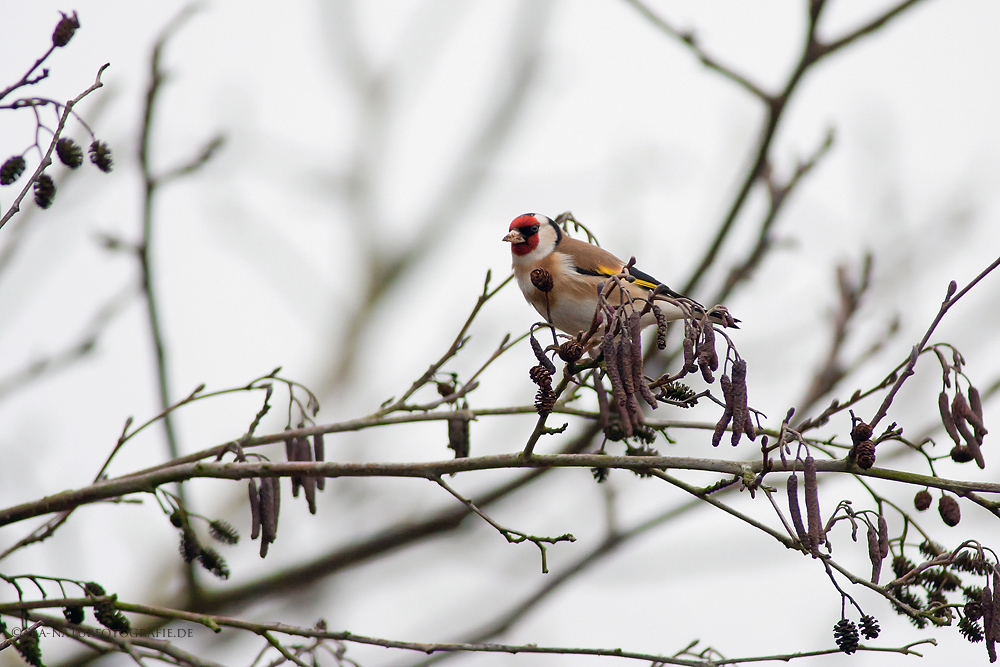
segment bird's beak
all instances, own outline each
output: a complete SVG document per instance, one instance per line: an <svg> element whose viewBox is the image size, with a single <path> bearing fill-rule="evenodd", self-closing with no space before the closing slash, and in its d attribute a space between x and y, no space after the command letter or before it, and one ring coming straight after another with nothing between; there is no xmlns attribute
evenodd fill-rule
<svg viewBox="0 0 1000 667"><path fill-rule="evenodd" d="M520 231L515 229L509 232L509 234L504 237L501 241L508 242L514 244L526 243L526 241Z"/></svg>

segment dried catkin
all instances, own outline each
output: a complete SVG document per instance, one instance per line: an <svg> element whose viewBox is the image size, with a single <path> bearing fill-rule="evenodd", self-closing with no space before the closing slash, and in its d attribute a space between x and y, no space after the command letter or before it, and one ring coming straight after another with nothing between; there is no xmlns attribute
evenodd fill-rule
<svg viewBox="0 0 1000 667"><path fill-rule="evenodd" d="M985 639L990 660L993 663L996 659L995 643L997 639L995 629L995 618L996 616L995 599L988 585L983 587L980 598L984 632ZM996 573L994 573L994 583L996 580Z"/></svg>
<svg viewBox="0 0 1000 667"><path fill-rule="evenodd" d="M737 359L733 364L732 369L731 392L732 415L733 423L731 445L736 446L743 434L748 418L746 375L747 365L744 359Z"/></svg>
<svg viewBox="0 0 1000 667"><path fill-rule="evenodd" d="M269 544L275 541L280 507L280 483L278 477L267 477L261 480L260 497L261 519L261 557L266 556Z"/></svg>
<svg viewBox="0 0 1000 667"><path fill-rule="evenodd" d="M683 340L682 344L684 360L684 369L686 373L693 373L698 370L698 366L696 362L694 339L690 336L686 336Z"/></svg>
<svg viewBox="0 0 1000 667"><path fill-rule="evenodd" d="M872 569L871 582L877 585L879 581L883 558L881 555L879 547L879 537L878 532L874 526L868 523L867 534L868 548Z"/></svg>
<svg viewBox="0 0 1000 667"><path fill-rule="evenodd" d="M303 476L300 482L302 486L309 511L314 516L317 510L316 501L316 478L313 476ZM308 440L305 436L298 438L297 453L300 461L312 462L312 451Z"/></svg>
<svg viewBox="0 0 1000 667"><path fill-rule="evenodd" d="M717 447L720 443L725 430L733 416L732 403L732 386L731 379L726 375L722 375L720 382L726 407L719 421L716 425L712 442L713 447Z"/></svg>
<svg viewBox="0 0 1000 667"><path fill-rule="evenodd" d="M260 506L257 485L255 480L251 479L248 485L249 501L251 513L251 539L256 539L260 534L261 525Z"/></svg>
<svg viewBox="0 0 1000 667"><path fill-rule="evenodd" d="M959 447L962 443L953 418L949 404L947 393L943 391L939 394L939 410L942 422L948 434Z"/></svg>
<svg viewBox="0 0 1000 667"><path fill-rule="evenodd" d="M637 311L633 310L628 320L628 332L632 342L632 364L633 384L645 402L653 409L657 408L657 401L646 380L643 373L643 363L641 339L641 314Z"/></svg>
<svg viewBox="0 0 1000 667"><path fill-rule="evenodd" d="M667 321L663 311L655 303L650 305L657 324L657 336L656 345L659 350L664 350L666 347Z"/></svg>
<svg viewBox="0 0 1000 667"><path fill-rule="evenodd" d="M698 348L699 364L703 361L713 371L718 369L719 360L715 349L716 343L714 328L711 324L706 322L702 329L702 338Z"/></svg>
<svg viewBox="0 0 1000 667"><path fill-rule="evenodd" d="M455 459L469 457L470 446L469 433L469 420L457 417L448 419L448 428L449 446L455 453Z"/></svg>
<svg viewBox="0 0 1000 667"><path fill-rule="evenodd" d="M798 487L798 483L797 476L793 473L787 478L786 487L791 518L799 540L807 549L811 550L809 536L803 524L797 491Z"/></svg>
<svg viewBox="0 0 1000 667"><path fill-rule="evenodd" d="M994 639L1000 639L1000 566L994 564L993 569L993 589L992 593L993 601L993 616L992 620L993 632Z"/></svg>
<svg viewBox="0 0 1000 667"><path fill-rule="evenodd" d="M314 459L315 461L320 462L325 461L325 456L324 433L317 433L312 436ZM316 479L316 486L318 490L323 491L325 487L326 476L318 476Z"/></svg>
<svg viewBox="0 0 1000 667"><path fill-rule="evenodd" d="M631 412L633 412L631 404L634 400L635 387L634 382L632 343L624 326L618 344L618 358L621 365L620 372L621 377L625 390L626 396L632 399L629 406Z"/></svg>
<svg viewBox="0 0 1000 667"><path fill-rule="evenodd" d="M757 434L756 429L749 411L748 411L746 416L744 428L744 435L751 441L755 441Z"/></svg>
<svg viewBox="0 0 1000 667"><path fill-rule="evenodd" d="M622 422L622 427L627 437L631 437L633 432L631 418L627 408L627 397L619 370L619 358L613 335L610 330L603 337L601 346L605 359L605 371L611 384L612 394L616 402Z"/></svg>
<svg viewBox="0 0 1000 667"><path fill-rule="evenodd" d="M982 404L980 394L977 388L971 385L970 385L968 389L969 403L971 410L978 420L978 422L982 428L984 434L987 433L984 425ZM976 423L974 421L972 426L976 427Z"/></svg>
<svg viewBox="0 0 1000 667"><path fill-rule="evenodd" d="M825 540L822 528L818 494L818 488L815 459L810 455L804 460L804 483L808 528L813 556L819 557L819 547Z"/></svg>
<svg viewBox="0 0 1000 667"><path fill-rule="evenodd" d="M985 469L985 461L979 445L979 440L973 433L969 431L968 424L973 424L969 420L969 416L975 419L974 415L964 396L961 392L957 391L951 405L951 410L955 425L964 440L977 464L981 469Z"/></svg>
<svg viewBox="0 0 1000 667"><path fill-rule="evenodd" d="M530 346L540 365L541 365L548 371L550 375L555 374L556 370L555 366L552 362L546 355L542 349L540 344L533 335L529 337Z"/></svg>
<svg viewBox="0 0 1000 667"><path fill-rule="evenodd" d="M883 515L879 515L878 520L879 546L879 551L882 559L886 558L889 552L889 542L887 522Z"/></svg>

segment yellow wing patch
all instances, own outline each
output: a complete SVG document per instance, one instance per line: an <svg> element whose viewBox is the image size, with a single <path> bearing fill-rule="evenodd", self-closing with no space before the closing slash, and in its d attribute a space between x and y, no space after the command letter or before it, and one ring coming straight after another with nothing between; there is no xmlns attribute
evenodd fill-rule
<svg viewBox="0 0 1000 667"><path fill-rule="evenodd" d="M656 288L659 283L653 278L644 273L638 271L633 268L630 272L635 279L634 284L652 290ZM597 265L597 275L610 276L618 275L621 271L623 267L614 267L603 265Z"/></svg>
<svg viewBox="0 0 1000 667"><path fill-rule="evenodd" d="M602 265L597 265L597 274L605 276L613 276L619 274L621 271L621 267L613 267Z"/></svg>

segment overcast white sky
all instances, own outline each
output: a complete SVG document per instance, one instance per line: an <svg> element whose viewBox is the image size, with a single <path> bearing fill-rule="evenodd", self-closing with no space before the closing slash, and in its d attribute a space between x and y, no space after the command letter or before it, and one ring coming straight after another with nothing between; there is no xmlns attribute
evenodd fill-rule
<svg viewBox="0 0 1000 667"><path fill-rule="evenodd" d="M499 280L509 272L509 250L500 240L515 214L571 210L612 251L675 287L686 280L723 215L748 161L764 114L759 102L703 66L621 0L540 2L429 0L422 2L366 2L352 14L337 3L213 2L204 6L171 41L163 58L171 76L157 120L153 161L165 168L185 161L219 131L227 146L200 175L164 190L157 205L156 268L171 356L171 377L177 398L204 381L211 388L240 385L282 364L288 377L327 388L337 349L365 281L359 243L404 250L416 241L429 210L450 203L440 195L472 138L510 84L510 68L533 49L540 65L506 142L487 166L483 185L446 228L434 230L433 248L376 312L356 357L359 381L326 397L321 422L363 415L406 387L447 344L476 298L487 269ZM927 0L884 30L820 64L797 90L772 150L775 171L785 177L834 130L835 147L795 194L777 224L780 244L754 281L727 304L744 323L736 343L751 368L751 402L775 421L801 396L818 353L827 345L836 264L875 253L874 284L849 350L862 350L898 312L903 332L850 389L884 375L920 337L953 277L963 285L997 256L1000 245L999 3ZM11 83L46 49L60 9L78 11L82 29L48 63L52 75L30 93L65 100L87 87L106 61L105 86L77 108L116 152L113 175L82 169L47 212L34 214L15 265L0 277L0 376L75 339L95 309L137 274L134 261L98 248L98 232L137 240L141 200L134 148L152 41L184 4L175 2L0 0L0 85ZM614 647L669 653L697 637L732 656L828 647L840 602L820 568L707 511L651 535L550 600L503 641ZM134 305L108 330L93 358L0 403L0 503L7 505L85 482L114 442L127 415L143 420L157 411L143 310ZM408 558L388 559L324 586L307 611L269 608L260 615L309 624L323 614L335 628L404 639L450 640L489 617L457 603L475 592L489 602L512 603L540 583L536 554L482 528L454 545L427 546L418 570ZM173 558L173 534L152 507L89 510L109 526L95 533L77 525L11 563L12 568L107 580L121 595L165 597L171 588L140 574L139 563ZM694 30L706 50L770 91L781 85L800 49L805 1L650 2L673 25ZM318 520L292 504L269 560L258 563L253 544L231 551L235 583L368 529L371 517L412 515L450 501L439 490L377 481L346 483L327 493ZM994 276L951 313L939 333L966 353L971 380L984 387L1000 374L995 337L1000 276ZM504 508L502 520L527 529L598 539L602 509L600 490L563 479L556 495ZM536 315L511 288L484 310L457 372L473 370L506 332L524 332ZM443 429L414 428L398 443L361 435L337 439L333 456L403 460L443 458ZM234 400L193 409L179 421L185 450L233 439L252 417L256 403ZM530 403L530 352L524 346L486 377L474 407ZM660 487L618 475L622 516L637 519L684 500ZM893 3L831 0L819 34L837 37ZM942 628L920 665L982 664L986 652ZM930 426L938 372L925 367L894 419ZM475 423L473 445L492 452L519 449L533 422ZM367 160L373 176L366 229L352 227L347 177L358 159ZM0 160L33 141L30 114L1 112ZM898 647L920 636L876 599L862 597L886 629L878 644ZM364 70L384 73L385 115L377 120L359 100L357 77ZM729 262L747 249L765 202L757 192L722 257ZM157 434L120 459L118 473L163 456ZM460 664L580 664L581 660L467 656ZM222 513L239 506L216 485L201 484L195 498ZM997 530L970 506L967 520L941 540ZM110 569L101 555L109 542L134 555L135 570ZM917 659L862 653L851 658L854 665L897 665ZM406 664L380 651L351 647L361 664ZM679 446L660 450L705 456L704 442L682 433ZM554 570L574 562L577 546L559 545L549 559ZM828 490L827 508L857 488L844 483ZM720 268L693 297L706 298L725 277ZM22 535L17 527L3 531L0 546ZM487 476L455 482L482 489Z"/></svg>

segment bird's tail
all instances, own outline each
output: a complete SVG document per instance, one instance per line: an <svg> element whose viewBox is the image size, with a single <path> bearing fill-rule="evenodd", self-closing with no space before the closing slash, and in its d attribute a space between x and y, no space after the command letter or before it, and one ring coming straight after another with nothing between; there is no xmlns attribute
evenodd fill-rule
<svg viewBox="0 0 1000 667"><path fill-rule="evenodd" d="M734 318L725 306L717 305L707 309L696 301L675 292L665 285L661 284L654 289L652 299L668 302L680 310L678 319L694 316L701 317L707 312L709 321L724 327L738 329L739 320Z"/></svg>

